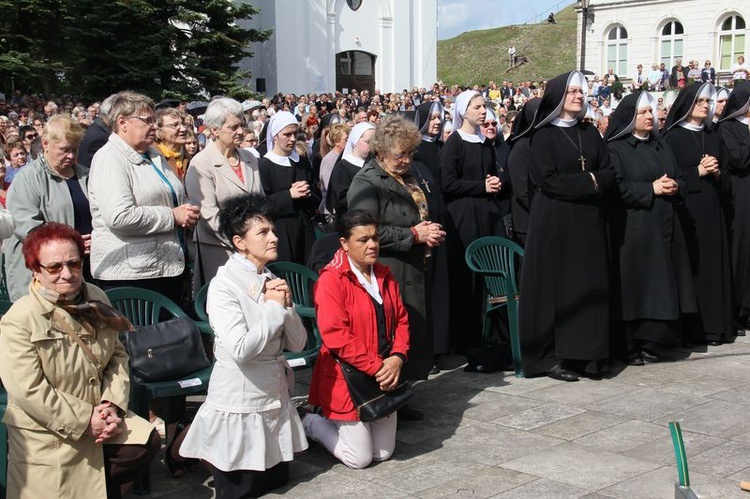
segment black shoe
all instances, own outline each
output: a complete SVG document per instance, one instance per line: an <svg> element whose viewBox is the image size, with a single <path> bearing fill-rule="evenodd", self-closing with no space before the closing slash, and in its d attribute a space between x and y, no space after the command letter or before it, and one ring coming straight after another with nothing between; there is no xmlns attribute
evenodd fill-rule
<svg viewBox="0 0 750 499"><path fill-rule="evenodd" d="M414 408L409 405L405 405L397 411L398 417L400 420L409 421L422 421L424 418L424 412L421 411Z"/></svg>
<svg viewBox="0 0 750 499"><path fill-rule="evenodd" d="M744 327L737 329L737 336L746 336L746 331Z"/></svg>
<svg viewBox="0 0 750 499"><path fill-rule="evenodd" d="M430 375L435 375L440 373L440 369L438 366L438 364L434 364L430 371L427 373Z"/></svg>
<svg viewBox="0 0 750 499"><path fill-rule="evenodd" d="M665 359L659 355L644 349L642 349L640 353L642 360L646 363L658 363L663 361Z"/></svg>
<svg viewBox="0 0 750 499"><path fill-rule="evenodd" d="M547 372L547 376L551 378L567 382L572 382L579 381L579 376L574 372L563 368L559 366L555 366L554 368Z"/></svg>
<svg viewBox="0 0 750 499"><path fill-rule="evenodd" d="M631 366L644 366L645 364L644 358L642 356L640 352L633 352L628 355L627 364Z"/></svg>
<svg viewBox="0 0 750 499"><path fill-rule="evenodd" d="M707 345L712 346L719 346L723 344L723 342L718 340L713 340L715 341L709 341L708 340Z"/></svg>

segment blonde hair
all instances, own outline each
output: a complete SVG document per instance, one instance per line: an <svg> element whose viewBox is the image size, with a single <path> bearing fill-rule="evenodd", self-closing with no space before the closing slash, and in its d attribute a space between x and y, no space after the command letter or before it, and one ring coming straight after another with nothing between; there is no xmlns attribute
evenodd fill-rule
<svg viewBox="0 0 750 499"><path fill-rule="evenodd" d="M333 125L329 128L326 140L331 148L338 142L343 138L348 136L351 130L350 124L342 123L338 123Z"/></svg>
<svg viewBox="0 0 750 499"><path fill-rule="evenodd" d="M62 141L66 141L76 146L80 145L84 135L84 130L80 124L71 117L62 114L58 114L49 118L42 131L42 140L51 143L57 143Z"/></svg>

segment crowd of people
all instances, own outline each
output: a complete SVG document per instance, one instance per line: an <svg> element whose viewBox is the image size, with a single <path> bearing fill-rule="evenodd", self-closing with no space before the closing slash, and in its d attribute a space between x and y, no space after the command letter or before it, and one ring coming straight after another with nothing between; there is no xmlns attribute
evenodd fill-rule
<svg viewBox="0 0 750 499"><path fill-rule="evenodd" d="M18 496L36 496L31 470L49 455L37 450L56 445L59 466L79 470L82 452L92 465L91 478L114 498L158 450L158 438L147 430L118 440L123 421L137 421L127 410L125 356L115 334L128 324L100 291L128 285L155 290L191 311L193 296L208 285L207 311L215 334L215 364L207 397L193 421L180 425L167 449L166 463L176 478L201 459L213 473L218 497L258 496L288 482L288 463L314 439L350 468L362 468L393 455L398 419L421 420L425 414L410 405L370 423L360 421L341 369L344 363L374 378L385 393L395 389L401 380L420 381L440 371L443 356L453 352L473 358L489 346L482 342L483 282L463 264L467 246L482 236L511 237L526 248L520 271L520 329L524 373L573 382L583 376L600 380L618 359L635 366L662 361L671 347L729 343L750 324L750 263L747 171L750 164L750 83L739 78L731 91L691 76L671 95L653 96L644 82L611 108L609 90L617 77L611 70L600 82L575 70L546 81L458 88L441 85L398 93L290 94L243 102L220 96L189 113L183 101L156 102L136 92L122 91L86 108L15 95L0 123L6 154L2 227L15 227L3 245L8 292L15 304L0 322L0 375L9 395L8 425L12 456L8 487ZM320 274L313 295L323 344L313 371L308 403L296 408L290 399L284 350L301 351L308 339L286 283L267 268L274 260L304 264ZM500 316L491 341L499 345L499 368L510 367L507 333ZM72 484L56 483L54 487L73 495ZM60 381L67 375L82 377L87 383ZM42 327L51 316L57 327Z"/></svg>

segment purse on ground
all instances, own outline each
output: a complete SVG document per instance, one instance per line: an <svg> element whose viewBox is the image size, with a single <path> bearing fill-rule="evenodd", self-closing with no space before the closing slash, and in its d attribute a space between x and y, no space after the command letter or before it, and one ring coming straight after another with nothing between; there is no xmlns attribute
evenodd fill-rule
<svg viewBox="0 0 750 499"><path fill-rule="evenodd" d="M382 391L374 377L367 374L340 360L336 360L340 366L349 389L350 395L355 406L360 420L364 422L370 422L387 416L404 406L412 396L412 391L408 382L404 380L393 390L389 392Z"/></svg>
<svg viewBox="0 0 750 499"><path fill-rule="evenodd" d="M182 317L139 328L124 335L126 349L130 358L131 376L137 382L148 382L167 381L179 379L210 366L202 341L200 331L197 326L191 319Z"/></svg>

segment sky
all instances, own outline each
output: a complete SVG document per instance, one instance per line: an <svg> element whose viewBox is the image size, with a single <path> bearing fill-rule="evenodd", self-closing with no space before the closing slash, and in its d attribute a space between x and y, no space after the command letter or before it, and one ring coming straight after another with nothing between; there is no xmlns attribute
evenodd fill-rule
<svg viewBox="0 0 750 499"><path fill-rule="evenodd" d="M575 2L575 0L525 0L521 1L499 0L438 0L438 39L442 40L454 37L466 31L494 28L514 24L521 24L531 21L537 16L543 16L543 21L550 12L555 12Z"/></svg>

